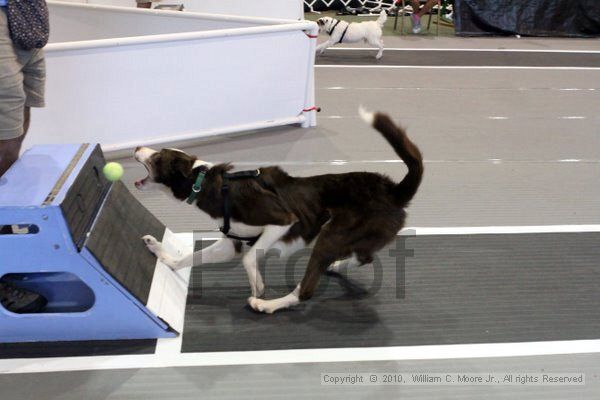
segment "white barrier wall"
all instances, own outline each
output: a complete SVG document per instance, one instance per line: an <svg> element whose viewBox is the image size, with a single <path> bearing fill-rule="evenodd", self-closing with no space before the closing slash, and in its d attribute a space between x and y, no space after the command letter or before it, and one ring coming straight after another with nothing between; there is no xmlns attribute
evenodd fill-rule
<svg viewBox="0 0 600 400"><path fill-rule="evenodd" d="M163 0L160 2L155 2L152 4L184 4L185 11L204 13L224 14L228 15L249 16L289 19L304 19L304 8L302 0ZM136 7L136 0L65 0L71 2L116 6L125 7Z"/></svg>
<svg viewBox="0 0 600 400"><path fill-rule="evenodd" d="M115 7L98 7L92 11L82 12L81 7L56 7L51 5L51 30L50 43L73 42L78 41L153 35L175 33L261 26L266 23L245 21L216 19L200 19L197 15L188 13L181 13L178 18L174 18L171 13L165 15L163 11L152 11L131 9L119 10L123 12L115 12Z"/></svg>
<svg viewBox="0 0 600 400"><path fill-rule="evenodd" d="M49 1L53 42L46 47L47 79L46 108L33 110L31 127L24 148L40 143L100 142L106 151L125 149L137 146L192 139L225 133L289 124L316 125L315 111L302 111L314 106L314 85L313 70L315 41L304 32L317 34L316 23L205 15L188 13L90 6ZM149 32L160 24L160 35L106 38L116 32L127 36ZM199 31L181 32L182 26ZM166 33L171 26L176 33ZM223 29L214 29L214 24L220 25ZM55 21L65 24L57 28ZM71 38L65 43L57 39ZM105 24L111 27L106 33Z"/></svg>

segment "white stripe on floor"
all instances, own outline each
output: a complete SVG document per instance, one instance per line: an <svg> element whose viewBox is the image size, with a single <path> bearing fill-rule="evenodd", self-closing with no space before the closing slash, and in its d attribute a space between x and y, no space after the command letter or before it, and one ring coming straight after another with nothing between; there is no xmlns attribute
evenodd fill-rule
<svg viewBox="0 0 600 400"><path fill-rule="evenodd" d="M478 227L474 226L464 227L406 227L397 234L400 236L404 236L453 235L469 235L492 234L520 234L543 233L569 233L600 232L600 224L589 224L587 225L548 225L526 226L484 226ZM211 230L212 231L195 231L192 237L196 240L218 240L221 236L220 232ZM182 234L188 237L191 238L191 234Z"/></svg>
<svg viewBox="0 0 600 400"><path fill-rule="evenodd" d="M279 161L281 162L267 160L259 161L242 161L233 163L237 167L252 167L254 168L267 165L292 166L316 166L320 165L333 166L351 165L378 164L403 164L403 161L399 159L384 159L380 160L334 160L312 161ZM492 163L497 164L497 162L531 164L542 164L566 162L571 162L589 164L595 164L600 163L600 159L578 159L574 158L570 159L531 160L523 159L504 159L492 158L490 159L474 159L470 160L466 159L456 159L438 160L434 159L422 160L426 164L443 164L452 163L471 164Z"/></svg>
<svg viewBox="0 0 600 400"><path fill-rule="evenodd" d="M364 68L387 69L478 69L501 70L569 70L592 71L600 70L600 67L587 67L543 66L533 67L535 66L436 66L432 65L424 66L400 65L315 65L315 68Z"/></svg>
<svg viewBox="0 0 600 400"><path fill-rule="evenodd" d="M182 367L305 363L379 361L404 360L464 359L498 357L513 357L594 353L600 353L600 340L575 340L563 341L475 344L409 346L353 348L335 348L292 350L248 351L148 355L137 355L27 359L0 360L0 373L5 374L65 371Z"/></svg>
<svg viewBox="0 0 600 400"><path fill-rule="evenodd" d="M600 50L573 50L551 49L510 49L488 48L490 49L482 48L389 48L385 47L383 51L453 51L458 52L462 51L469 52L514 52L537 53L563 53L600 54ZM368 51L380 50L378 48L360 47L332 47L327 49L327 51L335 50Z"/></svg>
<svg viewBox="0 0 600 400"><path fill-rule="evenodd" d="M317 90L371 90L394 91L406 90L407 91L442 91L446 92L451 91L479 91L483 90L490 91L537 91L567 91L571 92L586 91L595 91L599 89L595 88L543 88L529 87L507 88L495 88L473 87L348 87L335 86L331 87L317 88Z"/></svg>
<svg viewBox="0 0 600 400"><path fill-rule="evenodd" d="M531 226L494 226L472 227L411 227L403 229L399 235L415 235L419 236L428 235L467 235L490 234L515 234L538 233L569 233L592 232L600 232L600 225L593 225L553 225Z"/></svg>

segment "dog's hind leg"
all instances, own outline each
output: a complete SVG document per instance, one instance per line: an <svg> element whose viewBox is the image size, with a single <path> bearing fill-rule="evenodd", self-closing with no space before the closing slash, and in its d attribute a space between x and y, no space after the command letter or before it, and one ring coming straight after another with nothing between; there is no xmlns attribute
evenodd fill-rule
<svg viewBox="0 0 600 400"><path fill-rule="evenodd" d="M328 272L340 273L345 270L363 265L356 257L354 254L353 256L347 259L339 260L336 261L327 268Z"/></svg>
<svg viewBox="0 0 600 400"><path fill-rule="evenodd" d="M372 46L379 48L377 55L374 57L379 60L382 56L384 49L384 45L383 40L380 35L377 37L368 37L368 43Z"/></svg>
<svg viewBox="0 0 600 400"><path fill-rule="evenodd" d="M283 297L271 300L265 300L257 298L255 296L248 298L248 303L255 311L264 312L270 314L278 310L291 307L298 304L302 301L308 300L313 294L323 273L332 262L335 261L335 253L330 253L325 249L330 246L319 245L321 241L321 236L317 241L317 243L309 261L305 275L301 283L290 293Z"/></svg>
<svg viewBox="0 0 600 400"><path fill-rule="evenodd" d="M380 39L379 42L379 50L376 56L376 59L380 59L382 56L384 49L383 39Z"/></svg>
<svg viewBox="0 0 600 400"><path fill-rule="evenodd" d="M280 240L273 245L272 248L279 251L279 255L278 255L280 259L286 259L295 253L302 249L306 247L306 243L301 237L297 237L297 238L287 241Z"/></svg>
<svg viewBox="0 0 600 400"><path fill-rule="evenodd" d="M312 297L322 275L332 263L339 259L343 259L352 255L347 244L353 240L350 233L353 226L348 224L345 216L340 216L326 225L318 237L310 257L305 274L301 282L292 292L285 296L277 299L269 300L258 299L255 295L248 299L249 305L256 311L268 313L272 313L280 309L293 306Z"/></svg>

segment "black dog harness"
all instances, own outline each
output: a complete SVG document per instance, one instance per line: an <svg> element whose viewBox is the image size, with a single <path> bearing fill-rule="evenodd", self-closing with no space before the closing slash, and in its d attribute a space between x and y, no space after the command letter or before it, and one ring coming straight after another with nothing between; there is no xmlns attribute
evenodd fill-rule
<svg viewBox="0 0 600 400"><path fill-rule="evenodd" d="M221 193L223 201L223 226L218 229L228 238L245 242L250 246L254 245L261 235L253 237L241 237L230 233L231 215L229 193L229 180L246 179L250 178L257 179L261 186L266 187L265 183L259 178L260 174L260 169L245 171L230 173L223 173L222 176L223 182L221 188ZM201 190L201 185L206 173L204 172L200 172L192 188L192 191L187 200L188 204L192 204Z"/></svg>
<svg viewBox="0 0 600 400"><path fill-rule="evenodd" d="M249 178L258 179L262 186L264 185L259 177L260 173L260 169L255 169L257 170L234 172L235 173L222 173L223 181L221 189L221 192L223 200L223 226L218 229L228 238L246 242L250 246L254 245L261 235L253 237L242 237L229 233L230 229L230 223L231 215L229 193L229 181L239 179L247 179Z"/></svg>
<svg viewBox="0 0 600 400"><path fill-rule="evenodd" d="M342 43L344 37L350 25L350 23L347 23L347 25L342 34L338 42L338 43ZM328 33L330 37L331 36L337 26L341 21L342 20L337 20L337 21L334 25L330 30Z"/></svg>

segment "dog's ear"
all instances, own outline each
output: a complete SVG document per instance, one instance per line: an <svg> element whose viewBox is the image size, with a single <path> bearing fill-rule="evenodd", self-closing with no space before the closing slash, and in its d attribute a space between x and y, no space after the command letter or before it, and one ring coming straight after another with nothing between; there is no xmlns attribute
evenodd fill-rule
<svg viewBox="0 0 600 400"><path fill-rule="evenodd" d="M323 26L324 25L324 21L321 19L319 19L318 18L317 23L319 26Z"/></svg>
<svg viewBox="0 0 600 400"><path fill-rule="evenodd" d="M176 158L173 162L173 170L180 174L185 178L189 177L190 176L192 172L193 160L185 158Z"/></svg>

